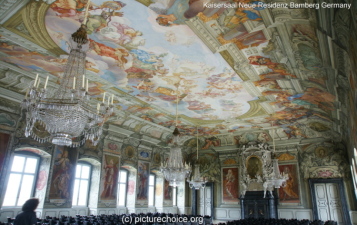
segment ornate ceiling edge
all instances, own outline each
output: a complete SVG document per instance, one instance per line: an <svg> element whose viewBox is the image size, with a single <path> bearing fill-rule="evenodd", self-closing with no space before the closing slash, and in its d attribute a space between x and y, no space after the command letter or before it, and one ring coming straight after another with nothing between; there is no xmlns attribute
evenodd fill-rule
<svg viewBox="0 0 357 225"><path fill-rule="evenodd" d="M48 9L50 5L44 2L40 2L32 1L23 8L20 12L16 14L3 24L3 27L15 34L31 42L35 45L39 46L44 49L38 48L34 50L44 54L54 55L59 56L59 55L68 54L60 48L52 39L48 33L45 24L45 16ZM32 44L26 44L30 46Z"/></svg>
<svg viewBox="0 0 357 225"><path fill-rule="evenodd" d="M187 121L188 121L194 125L208 125L213 124L222 123L225 121L223 120L203 120L189 117L185 115L181 115L178 117L185 119Z"/></svg>
<svg viewBox="0 0 357 225"><path fill-rule="evenodd" d="M153 1L151 0L135 0L138 2L148 7L149 5L153 3Z"/></svg>
<svg viewBox="0 0 357 225"><path fill-rule="evenodd" d="M48 54L53 55L47 51L47 50L36 44L30 41L29 40L29 39L23 37L9 30L4 28L5 27L0 27L0 34L8 40L17 45L23 46L24 47L29 50L34 51L45 54Z"/></svg>
<svg viewBox="0 0 357 225"><path fill-rule="evenodd" d="M268 115L268 114L264 108L259 104L265 101L266 101L265 97L259 97L259 99L251 101L248 102L250 106L250 108L247 113L244 114L236 118L239 119L244 119L261 116L264 115Z"/></svg>
<svg viewBox="0 0 357 225"><path fill-rule="evenodd" d="M240 64L237 69L237 66L237 65L233 57L229 52L228 50L224 50L220 52L220 53L223 58L234 70L240 78L244 81L248 81L249 79L249 77L245 74L238 70L241 65Z"/></svg>
<svg viewBox="0 0 357 225"><path fill-rule="evenodd" d="M205 24L197 17L195 17L187 21L186 22L186 23L189 27L204 43L213 53L217 52L217 50L221 45L221 44L215 37L213 32L209 30Z"/></svg>
<svg viewBox="0 0 357 225"><path fill-rule="evenodd" d="M30 1L28 0L0 0L0 6L1 4L0 13L0 24L2 24L11 17L20 9L24 6Z"/></svg>

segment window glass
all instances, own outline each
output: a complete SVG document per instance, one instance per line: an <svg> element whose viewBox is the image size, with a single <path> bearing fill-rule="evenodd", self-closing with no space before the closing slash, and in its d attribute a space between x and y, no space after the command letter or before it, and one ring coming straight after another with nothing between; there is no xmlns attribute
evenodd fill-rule
<svg viewBox="0 0 357 225"><path fill-rule="evenodd" d="M155 193L155 175L152 175L152 173L149 177L149 188L148 193L149 191L148 196L148 204L149 206L153 206L154 205Z"/></svg>
<svg viewBox="0 0 357 225"><path fill-rule="evenodd" d="M173 198L173 206L176 206L177 204L177 187L172 187L172 191L173 195L172 194Z"/></svg>
<svg viewBox="0 0 357 225"><path fill-rule="evenodd" d="M89 192L90 177L91 167L90 165L82 163L78 163L76 167L76 176L74 185L73 194L72 206L86 206Z"/></svg>
<svg viewBox="0 0 357 225"><path fill-rule="evenodd" d="M8 182L6 188L3 204L3 206L22 206L27 199L33 197L33 192L35 184L35 179L37 174L39 159L39 157L29 155L21 154L16 154L13 159L9 176Z"/></svg>
<svg viewBox="0 0 357 225"><path fill-rule="evenodd" d="M119 171L118 194L118 205L121 206L125 206L126 200L127 184L127 180L128 172L125 170L121 170Z"/></svg>

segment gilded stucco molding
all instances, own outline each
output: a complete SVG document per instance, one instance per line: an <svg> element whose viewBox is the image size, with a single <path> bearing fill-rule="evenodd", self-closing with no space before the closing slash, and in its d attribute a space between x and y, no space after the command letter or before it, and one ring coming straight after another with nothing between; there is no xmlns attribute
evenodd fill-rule
<svg viewBox="0 0 357 225"><path fill-rule="evenodd" d="M45 2L40 2L32 1L23 8L20 12L16 14L4 23L3 27L13 33L27 40L37 46L39 46L44 49L32 49L44 54L57 55L68 54L60 48L52 39L48 33L45 24L45 15L50 5ZM20 28L22 24L25 26L25 30Z"/></svg>
<svg viewBox="0 0 357 225"><path fill-rule="evenodd" d="M15 13L29 2L29 0L0 0L0 24L2 24L8 19L14 15Z"/></svg>
<svg viewBox="0 0 357 225"><path fill-rule="evenodd" d="M217 50L221 45L221 44L216 38L213 31L210 31L207 27L204 22L199 19L199 18L196 17L186 21L186 23L191 29L206 45L211 51L215 53Z"/></svg>
<svg viewBox="0 0 357 225"><path fill-rule="evenodd" d="M260 104L262 102L266 100L264 97L260 97L260 99L251 101L248 102L250 106L250 108L248 112L236 118L241 119L245 119L253 117L256 117L264 115L268 115L268 114Z"/></svg>
<svg viewBox="0 0 357 225"><path fill-rule="evenodd" d="M249 80L249 77L241 71L237 69L240 69L236 67L236 63L233 57L228 51L229 50L223 50L225 51L221 51L220 53L223 58L235 71L242 80L245 81Z"/></svg>
<svg viewBox="0 0 357 225"><path fill-rule="evenodd" d="M152 4L154 2L151 0L135 0L138 2L148 7L148 6Z"/></svg>

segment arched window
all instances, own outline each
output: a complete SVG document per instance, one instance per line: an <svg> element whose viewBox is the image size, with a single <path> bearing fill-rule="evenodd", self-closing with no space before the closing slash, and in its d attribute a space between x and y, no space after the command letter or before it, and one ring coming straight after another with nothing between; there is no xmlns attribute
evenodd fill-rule
<svg viewBox="0 0 357 225"><path fill-rule="evenodd" d="M87 206L89 190L90 186L91 165L89 164L81 162L77 164L76 169L75 180L73 193L72 206Z"/></svg>
<svg viewBox="0 0 357 225"><path fill-rule="evenodd" d="M32 154L24 153L16 153L14 156L11 167L10 172L3 203L3 206L22 206L28 198L34 197L34 190L37 176L40 157L36 155Z"/></svg>
<svg viewBox="0 0 357 225"><path fill-rule="evenodd" d="M149 182L148 199L148 205L150 206L154 206L155 192L155 177L156 179L155 175L151 174L150 174L149 178Z"/></svg>
<svg viewBox="0 0 357 225"><path fill-rule="evenodd" d="M119 172L118 187L118 206L126 206L126 201L127 189L128 171L123 169L122 168Z"/></svg>

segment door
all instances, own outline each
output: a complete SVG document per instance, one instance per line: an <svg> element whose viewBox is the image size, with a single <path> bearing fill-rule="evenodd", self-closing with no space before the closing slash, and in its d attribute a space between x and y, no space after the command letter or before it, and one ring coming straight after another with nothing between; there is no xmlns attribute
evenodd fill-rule
<svg viewBox="0 0 357 225"><path fill-rule="evenodd" d="M332 183L330 180L318 179L313 179L310 181L310 185L312 193L314 219L318 219L324 221L331 220L335 221L340 225L344 225L351 224L350 221L345 198L343 186L342 179L331 179Z"/></svg>
<svg viewBox="0 0 357 225"><path fill-rule="evenodd" d="M317 209L320 220L326 221L329 220L333 220L337 222L342 225L343 224L344 224L342 213L342 208L340 196L338 189L338 184L334 183L318 183L320 184L315 184L316 200L317 205Z"/></svg>
<svg viewBox="0 0 357 225"><path fill-rule="evenodd" d="M199 190L199 198L198 211L199 215L207 215L213 217L213 185L211 184L207 184L205 188Z"/></svg>

